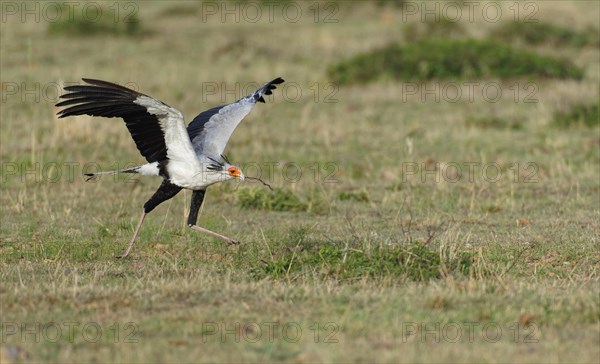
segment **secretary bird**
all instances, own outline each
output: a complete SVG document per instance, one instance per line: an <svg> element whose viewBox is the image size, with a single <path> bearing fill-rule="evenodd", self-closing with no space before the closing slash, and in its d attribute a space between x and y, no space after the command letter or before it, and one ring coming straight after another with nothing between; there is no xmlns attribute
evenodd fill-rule
<svg viewBox="0 0 600 364"><path fill-rule="evenodd" d="M163 202L169 200L184 188L192 190L191 205L187 223L190 228L223 240L231 244L239 244L237 241L197 225L198 212L203 202L207 187L213 184L232 179L244 180L244 175L239 167L231 165L223 153L228 141L235 129L245 116L253 109L257 102L265 102L263 95L271 95L276 86L284 82L283 78L278 77L252 93L233 103L212 108L199 114L186 128L183 115L179 110L149 96L110 82L93 79L83 78L87 85L74 85L63 88L69 93L61 95L60 99L67 99L56 104L57 107L67 107L58 112L59 118L77 115L101 116L109 118L118 117L123 119L138 149L148 163L131 168L108 172L91 173L86 175L92 177L98 174L109 173L138 173L142 175L159 176L164 179L158 189L144 205L142 215L125 252L118 257L124 258L129 255L146 215Z"/></svg>

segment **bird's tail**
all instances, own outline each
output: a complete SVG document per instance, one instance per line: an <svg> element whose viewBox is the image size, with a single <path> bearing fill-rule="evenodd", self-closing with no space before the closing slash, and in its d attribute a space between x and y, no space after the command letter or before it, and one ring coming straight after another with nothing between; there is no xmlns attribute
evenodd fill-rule
<svg viewBox="0 0 600 364"><path fill-rule="evenodd" d="M85 176L89 177L93 177L99 175L103 175L107 174L109 175L123 173L139 173L138 170L140 169L140 165L136 167L118 170L108 171L102 171L91 173L84 173Z"/></svg>
<svg viewBox="0 0 600 364"><path fill-rule="evenodd" d="M102 171L91 173L84 173L85 176L89 178L87 180L95 178L100 175L110 175L122 173L138 173L144 175L159 175L158 165L157 161L153 163L151 163L133 167L118 170L108 171Z"/></svg>
<svg viewBox="0 0 600 364"><path fill-rule="evenodd" d="M140 166L136 167L118 170L108 171L102 171L91 173L84 173L84 176L89 177L85 180L88 181L94 179L101 175L112 175L122 173L139 173Z"/></svg>

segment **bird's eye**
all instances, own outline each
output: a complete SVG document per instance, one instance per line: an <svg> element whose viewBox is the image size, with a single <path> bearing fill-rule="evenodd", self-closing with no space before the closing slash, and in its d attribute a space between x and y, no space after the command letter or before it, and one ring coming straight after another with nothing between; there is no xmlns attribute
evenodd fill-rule
<svg viewBox="0 0 600 364"><path fill-rule="evenodd" d="M235 168L230 168L228 171L230 175L235 175L237 171Z"/></svg>

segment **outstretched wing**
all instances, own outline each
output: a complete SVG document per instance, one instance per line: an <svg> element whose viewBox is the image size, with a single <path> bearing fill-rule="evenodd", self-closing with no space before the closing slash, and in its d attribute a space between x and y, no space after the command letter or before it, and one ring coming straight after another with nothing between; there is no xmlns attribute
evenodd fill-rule
<svg viewBox="0 0 600 364"><path fill-rule="evenodd" d="M70 92L60 96L64 101L59 102L56 107L70 106L58 112L60 118L75 115L85 115L108 117L122 117L139 151L150 163L167 160L184 160L196 157L185 126L184 118L180 111L146 95L119 85L105 81L83 78L88 85L66 86L65 90Z"/></svg>
<svg viewBox="0 0 600 364"><path fill-rule="evenodd" d="M263 95L270 95L277 85L283 83L283 79L279 77L267 83L262 87L253 93L233 103L216 107L203 112L194 118L187 128L194 149L197 155L206 155L216 159L220 158L232 133L245 116L253 109L257 102L265 102Z"/></svg>

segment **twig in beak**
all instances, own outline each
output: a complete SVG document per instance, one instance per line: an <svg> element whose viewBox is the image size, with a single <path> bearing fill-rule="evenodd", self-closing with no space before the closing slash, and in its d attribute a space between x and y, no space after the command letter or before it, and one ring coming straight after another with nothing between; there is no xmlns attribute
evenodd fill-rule
<svg viewBox="0 0 600 364"><path fill-rule="evenodd" d="M250 177L246 176L245 179L248 179L260 181L263 185L267 187L272 191L273 191L273 188L268 184L261 179L256 177Z"/></svg>

